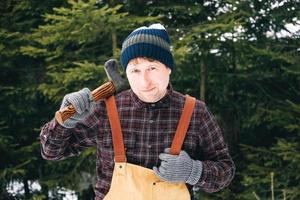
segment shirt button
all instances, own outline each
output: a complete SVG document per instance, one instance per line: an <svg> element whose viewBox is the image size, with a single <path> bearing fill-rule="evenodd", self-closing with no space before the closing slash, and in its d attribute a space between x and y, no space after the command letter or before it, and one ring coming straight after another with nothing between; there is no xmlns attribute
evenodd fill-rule
<svg viewBox="0 0 300 200"><path fill-rule="evenodd" d="M155 121L153 120L149 120L149 123L153 123Z"/></svg>
<svg viewBox="0 0 300 200"><path fill-rule="evenodd" d="M151 104L151 107L155 107L155 104Z"/></svg>
<svg viewBox="0 0 300 200"><path fill-rule="evenodd" d="M153 147L151 145L147 145L147 148L151 149L149 148Z"/></svg>

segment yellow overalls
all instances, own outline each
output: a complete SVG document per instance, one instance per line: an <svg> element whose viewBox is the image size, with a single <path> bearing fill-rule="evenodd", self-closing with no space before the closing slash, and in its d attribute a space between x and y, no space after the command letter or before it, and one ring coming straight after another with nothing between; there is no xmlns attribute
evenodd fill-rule
<svg viewBox="0 0 300 200"><path fill-rule="evenodd" d="M113 143L115 159L115 163L111 185L110 189L104 199L105 200L190 200L190 195L185 183L170 183L162 181L155 174L153 170L126 162L126 158L122 132L121 131L121 127L114 96L110 96L106 101L106 106L112 132ZM191 97L187 95L184 107L170 151L171 154L179 154L185 137L195 104L195 98Z"/></svg>

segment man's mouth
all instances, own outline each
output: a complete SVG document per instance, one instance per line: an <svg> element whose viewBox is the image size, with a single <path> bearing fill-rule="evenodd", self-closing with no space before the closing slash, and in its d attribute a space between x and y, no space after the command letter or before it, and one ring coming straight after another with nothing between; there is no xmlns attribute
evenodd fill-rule
<svg viewBox="0 0 300 200"><path fill-rule="evenodd" d="M141 91L143 92L147 92L145 93L150 92L151 92L156 88L150 88L152 89L147 89Z"/></svg>

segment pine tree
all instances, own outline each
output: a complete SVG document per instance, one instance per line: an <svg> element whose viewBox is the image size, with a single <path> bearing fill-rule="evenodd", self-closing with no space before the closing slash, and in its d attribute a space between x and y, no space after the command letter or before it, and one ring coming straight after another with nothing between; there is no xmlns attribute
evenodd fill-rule
<svg viewBox="0 0 300 200"><path fill-rule="evenodd" d="M42 160L40 154L38 138L39 128L41 122L46 119L46 113L50 106L44 107L46 102L37 88L40 79L43 75L43 70L39 64L38 60L32 59L22 54L20 51L21 46L26 44L24 36L30 33L30 29L35 27L42 22L41 13L48 9L51 3L51 6L58 5L58 1L53 1L48 4L38 4L32 1L12 1L9 0L1 2L0 26L0 64L1 68L0 73L1 78L0 85L1 96L0 99L0 144L0 152L1 156L0 161L0 182L1 188L0 195L0 199L11 199L13 195L8 193L9 186L17 183L23 183L24 187L24 194L16 194L15 198L30 198L35 191L31 191L30 182L39 179L42 166Z"/></svg>
<svg viewBox="0 0 300 200"><path fill-rule="evenodd" d="M36 28L24 38L28 42L19 49L23 55L39 60L41 65L43 66L44 74L38 86L38 90L48 102L52 104L52 108L47 115L48 119L44 123L52 118L62 99L65 94L76 91L84 87L93 89L108 80L103 67L103 63L114 56L118 59L119 55L118 35L122 36L128 27L146 21L156 19L153 17L140 17L136 19L134 16L127 16L128 14L122 10L122 5L118 5L111 7L106 4L95 0L85 1L79 1L69 0L67 6L53 8L53 13L45 13L43 23ZM61 198L58 192L59 190L70 189L76 192L79 198L89 199L93 198L92 186L95 182L95 148L91 148L83 152L79 157L73 158L58 162L47 162L41 172L44 176L39 179L40 185L55 194L56 198Z"/></svg>

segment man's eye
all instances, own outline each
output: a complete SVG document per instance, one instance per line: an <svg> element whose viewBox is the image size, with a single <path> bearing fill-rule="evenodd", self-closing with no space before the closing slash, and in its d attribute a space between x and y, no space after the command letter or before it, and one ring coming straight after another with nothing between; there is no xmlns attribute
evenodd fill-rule
<svg viewBox="0 0 300 200"><path fill-rule="evenodd" d="M140 71L136 69L134 69L130 71L132 72L130 73L138 73Z"/></svg>
<svg viewBox="0 0 300 200"><path fill-rule="evenodd" d="M152 70L156 70L157 69L156 66L150 66L149 69Z"/></svg>

